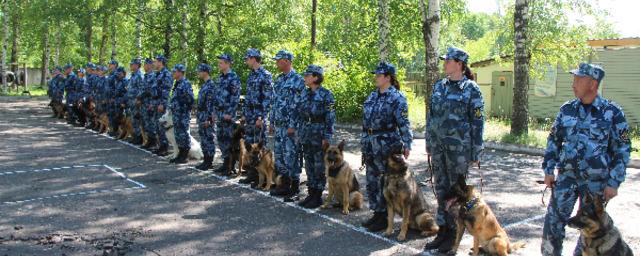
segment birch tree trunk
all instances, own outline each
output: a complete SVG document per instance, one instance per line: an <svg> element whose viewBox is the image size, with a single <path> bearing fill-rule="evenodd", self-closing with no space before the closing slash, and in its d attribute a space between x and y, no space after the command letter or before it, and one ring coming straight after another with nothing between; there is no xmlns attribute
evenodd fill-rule
<svg viewBox="0 0 640 256"><path fill-rule="evenodd" d="M438 56L439 48L440 14L440 4L439 0L420 0L420 5L422 16L422 28L425 51L425 77L424 81L425 103L425 114L427 118L430 108L430 104L433 86L439 79Z"/></svg>
<svg viewBox="0 0 640 256"><path fill-rule="evenodd" d="M47 79L46 78L48 74L49 64L49 35L48 22L46 22L44 27L43 30L43 53L42 58L41 75L41 79L40 84L42 88L45 88Z"/></svg>
<svg viewBox="0 0 640 256"><path fill-rule="evenodd" d="M528 133L528 99L529 77L529 63L530 59L527 40L527 28L529 20L529 16L528 12L529 0L516 0L514 16L514 40L515 48L514 71L514 85L513 106L511 130L511 134L516 136Z"/></svg>
<svg viewBox="0 0 640 256"><path fill-rule="evenodd" d="M6 90L7 88L7 83L5 74L6 68L7 43L8 39L8 5L7 1L3 1L2 4L2 24L3 28L2 37L2 53L0 66L0 70L2 86L2 90Z"/></svg>
<svg viewBox="0 0 640 256"><path fill-rule="evenodd" d="M379 33L379 37L378 41L380 61L387 61L389 53L389 40L390 27L389 20L389 0L378 0L378 13Z"/></svg>

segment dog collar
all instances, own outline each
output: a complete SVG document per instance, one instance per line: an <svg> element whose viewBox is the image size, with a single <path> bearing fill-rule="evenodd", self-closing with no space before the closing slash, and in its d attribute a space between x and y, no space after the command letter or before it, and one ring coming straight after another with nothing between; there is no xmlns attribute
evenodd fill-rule
<svg viewBox="0 0 640 256"><path fill-rule="evenodd" d="M474 208L478 201L479 201L479 197L474 197L474 198L470 200L470 201L466 203L465 209L468 211L469 211Z"/></svg>

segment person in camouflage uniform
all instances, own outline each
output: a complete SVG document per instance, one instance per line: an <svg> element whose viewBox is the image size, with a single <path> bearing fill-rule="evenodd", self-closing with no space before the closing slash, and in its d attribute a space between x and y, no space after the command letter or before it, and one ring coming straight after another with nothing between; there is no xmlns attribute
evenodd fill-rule
<svg viewBox="0 0 640 256"><path fill-rule="evenodd" d="M65 101L66 106L67 110L67 123L78 127L77 120L78 118L76 110L77 105L78 101L78 96L80 93L81 88L80 81L77 76L73 71L73 64L66 64L64 67L65 77L64 81Z"/></svg>
<svg viewBox="0 0 640 256"><path fill-rule="evenodd" d="M116 71L119 67L119 63L115 60L111 60L108 65L109 73L106 77L105 99L106 101L108 117L111 129L108 134L110 137L115 137L117 133L117 124L116 120L117 116L117 107L115 99L116 87L116 82L117 78Z"/></svg>
<svg viewBox="0 0 640 256"><path fill-rule="evenodd" d="M473 73L467 66L469 55L461 49L450 47L445 55L440 58L444 60L444 71L448 76L434 84L428 116L426 135L427 153L432 165L432 172L435 179L435 187L438 205L436 218L440 229L436 238L425 246L425 250L438 249L439 253L454 254L453 248L456 231L455 217L445 210L445 197L456 183L459 177L467 177L469 167L473 165L479 165L479 159L483 148L484 104L480 89L474 79Z"/></svg>
<svg viewBox="0 0 640 256"><path fill-rule="evenodd" d="M211 67L207 64L203 63L198 66L198 75L204 82L198 93L197 108L197 112L196 116L197 118L198 132L204 156L203 162L195 167L200 170L207 170L212 167L212 163L215 155L215 140L216 142L215 123L216 119L214 105L214 84L210 77Z"/></svg>
<svg viewBox="0 0 640 256"><path fill-rule="evenodd" d="M369 203L369 208L374 212L373 216L361 225L373 232L381 231L387 227L387 206L383 195L382 186L387 162L386 158L393 145L402 144L404 157L409 158L413 137L408 116L408 104L405 96L401 93L395 66L386 62L380 62L371 74L375 74L375 81L377 89L368 96L363 105L363 129L360 142L363 162L366 167L366 187Z"/></svg>
<svg viewBox="0 0 640 256"><path fill-rule="evenodd" d="M247 51L244 57L246 64L251 70L246 83L246 93L242 109L243 117L245 124L244 128L245 130L244 140L248 143L258 143L262 141L266 144L266 127L267 117L270 112L273 94L272 76L270 72L265 69L261 64L262 60L262 56L259 50L252 48ZM247 177L238 181L243 184L252 184L253 187L257 182L258 178L257 171L252 167L248 165L242 168L247 169Z"/></svg>
<svg viewBox="0 0 640 256"><path fill-rule="evenodd" d="M152 152L162 157L168 155L168 142L163 128L159 124L159 119L165 112L169 99L170 92L173 84L173 80L171 72L167 69L166 65L167 59L162 55L157 55L155 59L154 66L156 70L155 77L155 82L152 88L153 107L157 110L153 119L155 123L154 125L157 129L156 134L157 132L159 147Z"/></svg>
<svg viewBox="0 0 640 256"><path fill-rule="evenodd" d="M185 77L186 67L182 64L176 64L172 70L175 81L172 91L172 96L170 100L169 107L172 114L172 119L174 126L174 132L179 151L177 157L170 160L171 163L182 164L186 164L188 161L188 153L190 149L189 122L190 123L191 110L194 102L194 98L191 84Z"/></svg>
<svg viewBox="0 0 640 256"><path fill-rule="evenodd" d="M127 89L127 112L128 112L127 116L131 117L132 125L134 129L134 133L132 138L129 142L135 145L141 145L143 142L141 127L143 123L141 110L142 106L141 102L138 100L138 96L143 88L144 84L142 73L140 69L142 62L140 58L134 58L130 63L130 67L131 73Z"/></svg>
<svg viewBox="0 0 640 256"><path fill-rule="evenodd" d="M301 150L298 137L295 130L299 128L300 121L291 115L295 108L294 99L305 89L303 78L292 68L293 54L285 50L280 50L273 59L275 60L278 68L282 73L278 75L274 84L274 94L273 105L270 117L270 132L275 132L275 166L276 170L281 177L281 184L271 191L270 195L285 197L286 201L291 201L299 192L299 177L301 172L302 164Z"/></svg>
<svg viewBox="0 0 640 256"><path fill-rule="evenodd" d="M120 121L118 117L122 115L126 115L126 110L128 102L127 89L129 81L126 77L126 70L122 67L118 67L114 73L115 77L114 92L114 103L113 107L114 115L115 116L113 129L117 131L119 124L120 126Z"/></svg>
<svg viewBox="0 0 640 256"><path fill-rule="evenodd" d="M214 103L216 119L216 135L223 160L223 164L215 171L229 176L233 170L236 163L231 161L231 141L234 130L234 124L239 103L241 86L240 80L237 74L231 69L232 59L229 54L223 54L218 56L218 66L221 73L214 83Z"/></svg>
<svg viewBox="0 0 640 256"><path fill-rule="evenodd" d="M141 146L144 149L151 149L157 146L158 141L157 132L158 130L156 116L157 110L154 106L153 93L155 86L155 73L153 70L153 59L149 58L146 58L143 67L144 71L143 84L140 93L137 97L142 106L143 122L143 128L147 136L147 143Z"/></svg>
<svg viewBox="0 0 640 256"><path fill-rule="evenodd" d="M629 129L624 113L619 105L598 95L598 88L606 72L601 67L583 62L577 69L570 72L574 75L573 88L576 99L569 101L560 107L560 111L556 118L549 136L542 166L545 176L545 186L552 188L552 194L545 218L541 249L542 255L561 255L563 241L565 237L565 228L578 198L591 194L602 197L604 201L608 201L617 195L618 188L625 179L626 167L629 160L631 145L628 135ZM583 255L579 242L574 251L574 255Z"/></svg>
<svg viewBox="0 0 640 256"><path fill-rule="evenodd" d="M55 67L51 73L52 77L48 83L48 89L47 93L51 100L51 101L60 104L62 104L64 92L59 89L63 87L63 83L64 79L62 73L62 69L59 67ZM53 117L58 117L59 115L53 105L50 105L54 113Z"/></svg>
<svg viewBox="0 0 640 256"><path fill-rule="evenodd" d="M324 159L324 149L329 146L334 132L334 125L336 120L335 109L335 101L333 95L329 90L322 86L324 79L324 73L323 68L317 65L309 65L304 73L304 82L307 87L302 92L295 100L295 107L292 113L293 118L301 120L301 126L297 129L302 147L307 179L308 196L297 204L305 208L318 208L322 203L322 194L324 190L326 181Z"/></svg>

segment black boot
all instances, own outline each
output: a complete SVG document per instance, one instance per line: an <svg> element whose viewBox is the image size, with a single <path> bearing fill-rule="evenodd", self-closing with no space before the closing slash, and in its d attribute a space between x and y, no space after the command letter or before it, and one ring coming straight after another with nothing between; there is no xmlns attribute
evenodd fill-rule
<svg viewBox="0 0 640 256"><path fill-rule="evenodd" d="M225 166L227 166L226 171L223 175L226 176L230 176L235 173L236 173L235 167L236 163L236 161L231 161L231 159L232 158L228 157L228 164Z"/></svg>
<svg viewBox="0 0 640 256"><path fill-rule="evenodd" d="M377 220L377 216L375 212L374 213L371 218L370 218L366 221L361 224L363 227L367 228L371 225Z"/></svg>
<svg viewBox="0 0 640 256"><path fill-rule="evenodd" d="M187 148L179 148L178 156L170 161L170 163L180 164L184 164L188 163L188 155L189 149Z"/></svg>
<svg viewBox="0 0 640 256"><path fill-rule="evenodd" d="M284 202L293 202L299 200L299 199L298 195L300 191L299 187L300 183L300 180L298 179L292 179L289 194L284 197Z"/></svg>
<svg viewBox="0 0 640 256"><path fill-rule="evenodd" d="M306 209L305 205L311 201L313 197L316 192L316 190L312 188L308 188L308 194L302 201L298 202L298 206L305 207Z"/></svg>
<svg viewBox="0 0 640 256"><path fill-rule="evenodd" d="M372 224L367 227L367 229L371 232L378 232L383 230L387 228L387 213L386 211L384 212L378 212L374 213L374 217L375 219Z"/></svg>
<svg viewBox="0 0 640 256"><path fill-rule="evenodd" d="M135 136L131 143L135 145L141 145L143 143L143 139L141 135L136 135L138 136Z"/></svg>
<svg viewBox="0 0 640 256"><path fill-rule="evenodd" d="M424 248L425 251L438 249L443 243L446 239L448 235L448 230L446 226L440 226L436 237L431 241L426 244Z"/></svg>
<svg viewBox="0 0 640 256"><path fill-rule="evenodd" d="M291 178L289 177L284 177L284 175L281 179L281 184L274 189L270 191L270 195L273 196L283 197L287 196L291 194Z"/></svg>
<svg viewBox="0 0 640 256"><path fill-rule="evenodd" d="M225 157L223 160L223 162L219 167L214 170L214 172L219 174L223 174L227 171L229 163L229 157Z"/></svg>
<svg viewBox="0 0 640 256"><path fill-rule="evenodd" d="M443 254L454 255L456 254L456 252L452 250L456 241L456 229L454 228L448 227L446 235L443 241L438 248L438 252Z"/></svg>
<svg viewBox="0 0 640 256"><path fill-rule="evenodd" d="M155 151L153 153L159 156L164 156L168 155L168 145L160 145L158 149Z"/></svg>
<svg viewBox="0 0 640 256"><path fill-rule="evenodd" d="M203 162L194 168L205 171L212 167L213 156L206 154L204 156Z"/></svg>
<svg viewBox="0 0 640 256"><path fill-rule="evenodd" d="M311 199L307 204L303 206L304 208L313 209L320 207L322 204L322 190L320 190L314 189L314 193Z"/></svg>
<svg viewBox="0 0 640 256"><path fill-rule="evenodd" d="M247 174L246 178L240 179L239 182L241 184L252 184L252 187L256 187L253 185L257 185L258 177L257 170L253 167L245 166L245 167L247 170Z"/></svg>

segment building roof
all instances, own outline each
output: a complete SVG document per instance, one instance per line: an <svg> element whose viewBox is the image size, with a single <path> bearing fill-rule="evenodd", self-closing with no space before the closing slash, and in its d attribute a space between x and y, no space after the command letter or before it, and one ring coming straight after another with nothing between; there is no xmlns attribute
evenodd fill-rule
<svg viewBox="0 0 640 256"><path fill-rule="evenodd" d="M597 39L593 39L587 40L587 44L592 47L607 47L612 46L616 47L635 46L640 46L640 37L629 37L627 38L615 38Z"/></svg>
<svg viewBox="0 0 640 256"><path fill-rule="evenodd" d="M481 67L489 65L497 61L497 58L488 58L490 59L486 59L473 62L468 66L472 67ZM503 55L499 57L499 59L512 61L513 57L512 55Z"/></svg>

